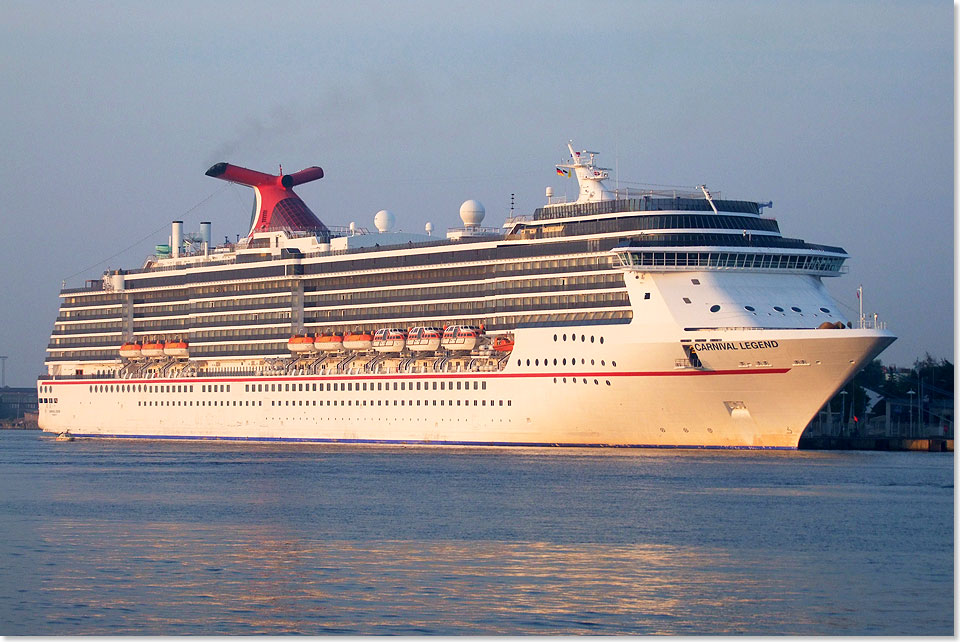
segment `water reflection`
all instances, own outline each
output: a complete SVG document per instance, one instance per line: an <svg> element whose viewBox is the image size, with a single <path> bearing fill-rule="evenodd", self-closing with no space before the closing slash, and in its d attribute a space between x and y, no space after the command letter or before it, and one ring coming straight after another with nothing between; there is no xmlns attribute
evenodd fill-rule
<svg viewBox="0 0 960 642"><path fill-rule="evenodd" d="M743 558L704 549L678 549L660 545L558 544L537 542L435 541L323 541L289 537L264 526L193 526L156 522L130 528L107 522L84 523L68 522L45 527L40 533L52 565L43 569L42 595L49 633L169 634L234 633L370 633L519 634L757 632L757 613L781 608L790 591L789 574L762 572L769 559L745 567ZM798 613L793 630L808 631L812 623ZM784 631L782 623L769 632Z"/></svg>

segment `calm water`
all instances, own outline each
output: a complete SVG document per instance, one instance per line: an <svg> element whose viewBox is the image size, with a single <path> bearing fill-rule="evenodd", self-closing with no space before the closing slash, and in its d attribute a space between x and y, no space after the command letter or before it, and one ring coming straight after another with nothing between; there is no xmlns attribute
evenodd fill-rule
<svg viewBox="0 0 960 642"><path fill-rule="evenodd" d="M733 452L523 449L396 448L144 442L55 442L34 432L0 432L0 634L344 634L911 634L954 634L953 455L931 453Z"/></svg>

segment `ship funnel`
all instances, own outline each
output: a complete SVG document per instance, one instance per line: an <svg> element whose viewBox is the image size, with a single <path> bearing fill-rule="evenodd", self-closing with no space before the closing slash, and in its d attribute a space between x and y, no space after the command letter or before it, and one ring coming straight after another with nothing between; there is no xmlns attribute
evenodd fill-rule
<svg viewBox="0 0 960 642"><path fill-rule="evenodd" d="M291 189L295 186L322 178L324 174L320 167L310 167L292 174L276 176L221 162L214 165L205 173L209 176L252 187L255 193L254 209L249 235L258 232L286 231L303 232L313 232L324 241L329 240L329 230Z"/></svg>
<svg viewBox="0 0 960 642"><path fill-rule="evenodd" d="M182 239L183 221L172 221L171 247L172 257L176 258L180 256L180 250L182 243Z"/></svg>
<svg viewBox="0 0 960 642"><path fill-rule="evenodd" d="M208 255L211 242L212 227L210 222L200 222L200 229L201 239L204 255Z"/></svg>

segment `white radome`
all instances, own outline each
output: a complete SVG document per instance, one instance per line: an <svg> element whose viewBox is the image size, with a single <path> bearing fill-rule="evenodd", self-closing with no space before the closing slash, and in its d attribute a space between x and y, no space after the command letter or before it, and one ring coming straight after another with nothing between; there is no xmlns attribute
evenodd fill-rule
<svg viewBox="0 0 960 642"><path fill-rule="evenodd" d="M464 202L460 207L459 215L463 223L466 227L479 227L485 216L485 210L483 205L475 199L471 199Z"/></svg>
<svg viewBox="0 0 960 642"><path fill-rule="evenodd" d="M377 212L374 218L374 225L380 233L383 233L391 231L395 223L396 218L393 213L385 209Z"/></svg>

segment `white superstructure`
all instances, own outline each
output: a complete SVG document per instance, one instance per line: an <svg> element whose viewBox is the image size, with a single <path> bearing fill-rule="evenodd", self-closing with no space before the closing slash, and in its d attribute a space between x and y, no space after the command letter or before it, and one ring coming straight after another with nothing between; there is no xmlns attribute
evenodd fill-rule
<svg viewBox="0 0 960 642"><path fill-rule="evenodd" d="M84 288L62 290L60 311L48 349L48 375L39 380L40 427L77 436L327 441L331 442L795 448L804 427L826 400L895 338L886 329L851 327L820 279L840 275L846 252L781 236L776 220L762 217L758 202L724 200L704 187L684 193L609 189L593 153L570 150L571 162L557 166L558 174L575 174L581 187L576 203L549 202L531 216L510 218L502 229L482 228L483 206L470 200L460 209L464 226L447 237L391 233L394 215L379 211L375 235L354 225L342 232L322 225L290 188L323 175L319 167L276 178L220 163L207 174L255 186L258 208L248 237L235 245L209 248L209 225L195 247L181 240L137 270L108 274Z"/></svg>

